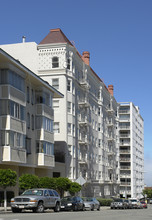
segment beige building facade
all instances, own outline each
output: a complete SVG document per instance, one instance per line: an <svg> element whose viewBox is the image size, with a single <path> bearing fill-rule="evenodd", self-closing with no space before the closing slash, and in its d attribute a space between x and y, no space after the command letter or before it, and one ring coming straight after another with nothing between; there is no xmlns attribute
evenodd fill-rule
<svg viewBox="0 0 152 220"><path fill-rule="evenodd" d="M52 97L63 98L63 95L59 92L12 57L0 48L0 168L3 169L11 168L17 172L18 177L25 173L37 174L39 177L44 176L53 176L53 168L55 167L54 150L54 136L53 131L54 115L54 111L52 107ZM18 187L15 188L15 193L18 194Z"/></svg>

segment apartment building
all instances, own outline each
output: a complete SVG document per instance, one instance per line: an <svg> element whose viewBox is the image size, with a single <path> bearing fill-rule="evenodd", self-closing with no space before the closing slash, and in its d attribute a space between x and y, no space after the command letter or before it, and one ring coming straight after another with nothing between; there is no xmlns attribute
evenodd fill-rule
<svg viewBox="0 0 152 220"><path fill-rule="evenodd" d="M117 196L119 193L119 151L118 124L117 116L118 106L113 94L113 88L112 84L107 87L99 77L93 70L90 65L90 53L86 51L81 55L60 29L52 29L49 33L37 46L35 42L26 43L25 41L22 43L10 45L2 45L1 47L11 54L30 69L34 71L39 76L50 84L64 95L64 99L54 98L53 100L54 118L54 145L56 162L57 161L65 164L65 176L75 182L81 175L87 183L83 188L83 195L101 196L104 197ZM60 170L57 165L55 169Z"/></svg>
<svg viewBox="0 0 152 220"><path fill-rule="evenodd" d="M60 99L63 95L35 74L28 69L17 60L0 48L0 168L5 169L10 168L17 172L18 177L25 173L35 174L40 177L43 176L53 176L53 168L55 167L54 150L54 136L53 131L54 111L52 107L52 101L53 97ZM14 187L15 194L18 194L18 187ZM64 168L60 171L64 172Z"/></svg>
<svg viewBox="0 0 152 220"><path fill-rule="evenodd" d="M141 198L142 196L142 191L144 188L144 129L143 120L140 114L139 110L140 109L131 102L127 103L120 103L119 112L119 132L120 144L119 148L120 160L120 196L123 197Z"/></svg>

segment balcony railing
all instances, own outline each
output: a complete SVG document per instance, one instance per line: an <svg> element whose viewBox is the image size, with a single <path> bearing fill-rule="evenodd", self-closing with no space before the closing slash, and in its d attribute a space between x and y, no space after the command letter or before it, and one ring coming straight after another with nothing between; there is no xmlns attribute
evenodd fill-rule
<svg viewBox="0 0 152 220"><path fill-rule="evenodd" d="M90 86L87 80L86 79L82 79L78 82L80 82L81 87L88 90L90 87Z"/></svg>
<svg viewBox="0 0 152 220"><path fill-rule="evenodd" d="M130 158L120 157L120 161L126 162L130 162Z"/></svg>
<svg viewBox="0 0 152 220"><path fill-rule="evenodd" d="M130 138L130 134L121 134L120 132L120 138Z"/></svg>
<svg viewBox="0 0 152 220"><path fill-rule="evenodd" d="M54 114L54 110L50 107L44 104L36 104L36 114L39 115L43 115L47 117L49 116L50 119L50 115L52 118Z"/></svg>
<svg viewBox="0 0 152 220"><path fill-rule="evenodd" d="M43 153L37 153L37 162L38 160L37 164L38 166L43 167L54 167L55 165L54 159L54 155L47 155Z"/></svg>
<svg viewBox="0 0 152 220"><path fill-rule="evenodd" d="M18 148L7 146L3 146L3 158L2 160L6 162L19 163L24 163L22 164L26 163L26 149L22 148Z"/></svg>
<svg viewBox="0 0 152 220"><path fill-rule="evenodd" d="M120 152L119 150L120 154L130 154L130 150L120 150Z"/></svg>
<svg viewBox="0 0 152 220"><path fill-rule="evenodd" d="M88 99L82 99L84 100L79 100L78 103L79 106L82 107L89 107L90 106L89 101Z"/></svg>
<svg viewBox="0 0 152 220"><path fill-rule="evenodd" d="M130 170L132 168L129 166L120 166L120 170Z"/></svg>

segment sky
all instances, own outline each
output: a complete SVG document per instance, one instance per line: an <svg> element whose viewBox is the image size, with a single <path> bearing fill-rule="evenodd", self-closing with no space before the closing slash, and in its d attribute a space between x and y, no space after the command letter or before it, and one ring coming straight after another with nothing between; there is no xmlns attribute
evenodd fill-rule
<svg viewBox="0 0 152 220"><path fill-rule="evenodd" d="M38 43L49 33L50 29L59 28L63 31L70 41L74 42L75 46L79 52L90 51L90 64L93 69L99 76L103 80L106 85L114 84L114 96L118 102L132 102L140 108L140 113L144 120L144 146L145 168L145 184L152 187L152 90L152 4L152 0L25 0L0 0L0 6L1 10L0 17L0 44L22 43L22 35L26 36L26 41Z"/></svg>

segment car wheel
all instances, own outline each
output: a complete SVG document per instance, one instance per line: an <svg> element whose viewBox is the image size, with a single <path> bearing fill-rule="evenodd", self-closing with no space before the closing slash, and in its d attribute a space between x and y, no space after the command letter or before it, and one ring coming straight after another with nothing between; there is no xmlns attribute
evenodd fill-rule
<svg viewBox="0 0 152 220"><path fill-rule="evenodd" d="M43 202L39 202L37 207L36 210L37 213L43 213L44 211L44 207Z"/></svg>
<svg viewBox="0 0 152 220"><path fill-rule="evenodd" d="M94 211L94 204L91 209L91 211Z"/></svg>
<svg viewBox="0 0 152 220"><path fill-rule="evenodd" d="M12 212L14 213L18 213L22 212L22 209L14 208L12 208Z"/></svg>
<svg viewBox="0 0 152 220"><path fill-rule="evenodd" d="M100 211L100 206L98 206L97 210Z"/></svg>
<svg viewBox="0 0 152 220"><path fill-rule="evenodd" d="M56 203L56 205L54 209L55 212L59 212L60 210L60 204L58 203Z"/></svg>
<svg viewBox="0 0 152 220"><path fill-rule="evenodd" d="M85 206L83 204L82 211L85 211Z"/></svg>

